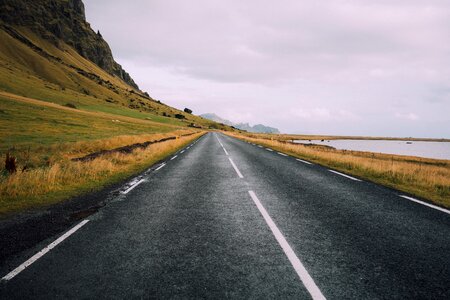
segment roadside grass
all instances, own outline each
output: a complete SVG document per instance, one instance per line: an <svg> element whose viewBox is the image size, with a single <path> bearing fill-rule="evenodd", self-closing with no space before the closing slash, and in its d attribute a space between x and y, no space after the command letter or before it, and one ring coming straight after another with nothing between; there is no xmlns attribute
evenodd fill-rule
<svg viewBox="0 0 450 300"><path fill-rule="evenodd" d="M408 193L430 201L445 207L450 208L450 161L395 155L382 154L367 152L340 150L328 149L324 147L305 146L300 144L287 143L282 141L258 138L228 132L224 132L225 134L283 152L299 158L303 159L352 175Z"/></svg>
<svg viewBox="0 0 450 300"><path fill-rule="evenodd" d="M6 216L12 213L19 212L34 208L47 206L90 191L97 190L107 185L124 179L147 168L151 165L176 151L201 136L205 132L199 132L193 135L181 137L176 139L150 145L145 149L138 149L129 154L116 153L103 156L88 162L74 162L68 159L76 153L86 152L85 146L89 146L89 142L79 142L72 145L61 146L54 154L55 160L47 165L37 167L24 172L20 172L10 175L3 174L0 178L0 216ZM148 135L137 137L121 137L116 140L112 139L94 142L89 151L104 147L114 147L125 143L154 139L158 139L163 135L159 134L154 136ZM173 134L165 134L164 136L173 136ZM69 147L72 151L67 151Z"/></svg>
<svg viewBox="0 0 450 300"><path fill-rule="evenodd" d="M21 149L57 143L75 142L85 140L94 140L121 135L138 135L157 132L161 133L181 129L181 127L175 127L149 121L127 118L121 118L116 116L103 113L84 112L62 106L56 105L52 107L45 104L20 101L6 97L0 95L0 152L8 151L12 146L16 149Z"/></svg>

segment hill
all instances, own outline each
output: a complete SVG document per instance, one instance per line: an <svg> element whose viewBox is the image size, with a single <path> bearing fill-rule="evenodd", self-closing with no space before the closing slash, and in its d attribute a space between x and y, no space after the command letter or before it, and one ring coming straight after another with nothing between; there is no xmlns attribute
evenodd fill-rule
<svg viewBox="0 0 450 300"><path fill-rule="evenodd" d="M276 134L280 133L278 129L260 124L259 124L252 126L248 123L234 123L228 120L222 118L213 113L207 113L205 114L201 114L200 116L206 119L207 119L220 123L227 125L232 126L241 130L243 130L254 133L272 133Z"/></svg>
<svg viewBox="0 0 450 300"><path fill-rule="evenodd" d="M117 181L139 171L181 147L209 128L231 130L231 128L166 105L140 90L129 74L114 60L111 49L99 32L95 33L85 18L83 2L79 0L0 0L0 214L46 204ZM70 161L76 157L127 146L133 144L170 138L163 146L151 146L146 150L135 151L127 156L111 155L93 162L87 167ZM13 156L17 165L17 173L9 174L5 167L7 153ZM81 171L86 173L80 178Z"/></svg>

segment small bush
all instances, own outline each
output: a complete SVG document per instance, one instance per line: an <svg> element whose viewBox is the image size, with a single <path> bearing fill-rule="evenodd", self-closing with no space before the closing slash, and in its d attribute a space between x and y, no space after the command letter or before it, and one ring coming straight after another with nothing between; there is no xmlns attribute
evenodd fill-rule
<svg viewBox="0 0 450 300"><path fill-rule="evenodd" d="M188 108L184 108L184 112L189 113L187 114L192 114L192 110Z"/></svg>
<svg viewBox="0 0 450 300"><path fill-rule="evenodd" d="M175 114L175 118L180 119L186 119L186 117L184 115L180 114Z"/></svg>
<svg viewBox="0 0 450 300"><path fill-rule="evenodd" d="M11 154L7 153L6 155L5 164L5 168L8 172L10 174L16 173L17 171L17 161L15 157L9 155Z"/></svg>

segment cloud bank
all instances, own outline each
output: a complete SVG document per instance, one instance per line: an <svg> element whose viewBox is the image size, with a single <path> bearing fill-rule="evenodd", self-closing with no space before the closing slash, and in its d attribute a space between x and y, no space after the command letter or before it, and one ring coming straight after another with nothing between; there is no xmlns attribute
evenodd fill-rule
<svg viewBox="0 0 450 300"><path fill-rule="evenodd" d="M94 29L99 29L112 48L116 58L134 78L140 86L154 97L179 108L190 107L197 113L213 112L235 122L262 123L277 127L283 132L302 133L444 137L450 137L450 2L437 0L362 1L358 0L274 1L263 0L237 1L198 0L188 1L153 1L135 0L131 3L117 0L85 0L87 17Z"/></svg>

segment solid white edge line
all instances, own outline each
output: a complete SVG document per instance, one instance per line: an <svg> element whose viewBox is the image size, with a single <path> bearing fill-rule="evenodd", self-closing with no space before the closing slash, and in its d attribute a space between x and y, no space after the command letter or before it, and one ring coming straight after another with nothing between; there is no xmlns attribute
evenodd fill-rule
<svg viewBox="0 0 450 300"><path fill-rule="evenodd" d="M277 152L279 155L287 157L289 155L279 152Z"/></svg>
<svg viewBox="0 0 450 300"><path fill-rule="evenodd" d="M34 255L15 269L6 275L0 280L4 281L9 281L36 261L50 251L55 247L74 233L87 223L90 220L84 220L68 231L56 240L50 244Z"/></svg>
<svg viewBox="0 0 450 300"><path fill-rule="evenodd" d="M409 200L423 205L440 211L450 215L450 210L445 209L431 204L425 202L405 195L398 195L401 197Z"/></svg>
<svg viewBox="0 0 450 300"><path fill-rule="evenodd" d="M312 278L287 241L270 216L253 191L249 191L250 196L254 202L273 234L286 255L291 263L296 272L303 284L310 294L313 299L326 299Z"/></svg>
<svg viewBox="0 0 450 300"><path fill-rule="evenodd" d="M122 194L126 194L128 193L140 184L146 180L144 179L139 180L137 183L136 183L123 192L122 193Z"/></svg>
<svg viewBox="0 0 450 300"><path fill-rule="evenodd" d="M156 169L154 170L157 171L161 169L167 164L164 163Z"/></svg>
<svg viewBox="0 0 450 300"><path fill-rule="evenodd" d="M347 178L355 181L361 182L363 180L358 179L342 173L332 170L328 169L330 170L327 170L331 172Z"/></svg>
<svg viewBox="0 0 450 300"><path fill-rule="evenodd" d="M231 158L229 156L229 160L231 164L235 170L239 177L239 178L243 178L243 175L242 174L237 167Z"/></svg>
<svg viewBox="0 0 450 300"><path fill-rule="evenodd" d="M312 165L312 163L301 159L296 159L297 161L307 164Z"/></svg>
<svg viewBox="0 0 450 300"><path fill-rule="evenodd" d="M176 155L169 160L173 160L177 158L179 156Z"/></svg>

